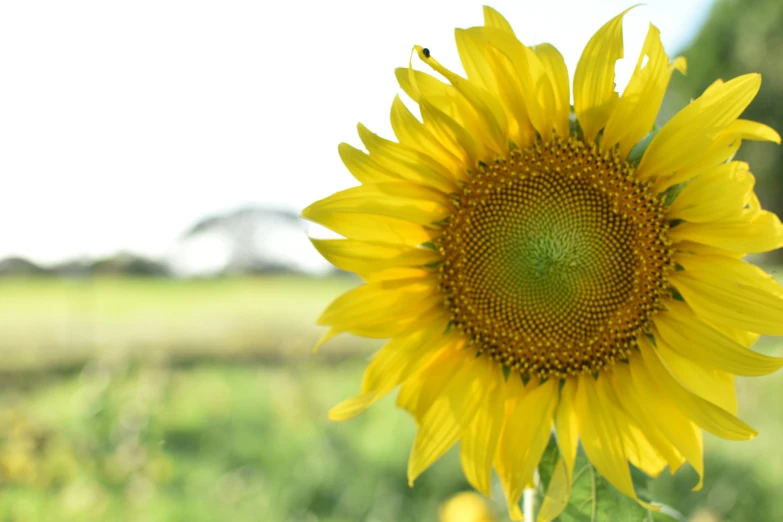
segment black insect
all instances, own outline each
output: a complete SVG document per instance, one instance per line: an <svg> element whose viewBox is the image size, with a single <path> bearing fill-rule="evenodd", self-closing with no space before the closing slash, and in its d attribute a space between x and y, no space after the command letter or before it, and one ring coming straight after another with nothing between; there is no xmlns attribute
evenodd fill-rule
<svg viewBox="0 0 783 522"><path fill-rule="evenodd" d="M423 55L427 58L431 57L430 56L430 50L427 48L423 48L422 51Z"/></svg>

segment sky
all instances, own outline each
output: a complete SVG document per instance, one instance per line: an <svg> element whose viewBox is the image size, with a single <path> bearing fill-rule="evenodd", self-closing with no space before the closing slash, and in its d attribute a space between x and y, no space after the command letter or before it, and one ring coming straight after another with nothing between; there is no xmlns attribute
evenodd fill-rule
<svg viewBox="0 0 783 522"><path fill-rule="evenodd" d="M482 2L438 0L267 2L263 1L137 0L130 2L40 0L35 2L0 2L0 257L19 255L43 263L129 251L154 257L164 256L185 230L202 217L254 204L299 211L311 202L356 184L338 159L337 144L344 141L360 147L355 125L360 121L380 135L393 139L388 117L393 96L399 92L393 70L407 64L413 44L425 45L445 66L460 72L452 29L482 24ZM631 1L498 0L491 4L510 21L518 37L527 45L549 41L563 53L571 76L585 43L600 26L630 5ZM650 21L660 28L664 45L672 56L693 37L708 13L712 0L648 0L648 4L631 11L625 22L626 59L617 65L618 88L628 80Z"/></svg>

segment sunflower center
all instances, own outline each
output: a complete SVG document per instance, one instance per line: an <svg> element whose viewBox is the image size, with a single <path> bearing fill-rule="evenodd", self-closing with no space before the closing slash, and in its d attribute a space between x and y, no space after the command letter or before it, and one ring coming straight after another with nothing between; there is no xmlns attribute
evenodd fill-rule
<svg viewBox="0 0 783 522"><path fill-rule="evenodd" d="M489 165L481 163L464 186L456 213L450 216L437 243L444 257L439 280L454 324L464 332L481 352L528 377L558 377L602 370L629 355L669 287L666 277L672 266L663 203L646 184L634 178L633 167L612 153L599 153L596 147L575 138L557 139L524 150L512 149L506 157L498 157Z"/></svg>

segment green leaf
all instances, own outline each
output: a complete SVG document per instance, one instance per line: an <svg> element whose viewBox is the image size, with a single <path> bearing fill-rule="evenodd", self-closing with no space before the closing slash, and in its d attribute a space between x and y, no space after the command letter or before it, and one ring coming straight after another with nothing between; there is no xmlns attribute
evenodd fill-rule
<svg viewBox="0 0 783 522"><path fill-rule="evenodd" d="M537 505L540 506L547 487L550 481L559 457L559 452L554 434L553 434L549 441L544 453L541 458L538 469L539 475L539 487L537 492L539 497Z"/></svg>
<svg viewBox="0 0 783 522"><path fill-rule="evenodd" d="M674 509L668 506L662 506L660 511L653 514L653 518L654 522L688 522L685 516Z"/></svg>
<svg viewBox="0 0 783 522"><path fill-rule="evenodd" d="M642 158L648 147L654 138L659 130L655 129L632 148L627 158L627 161L635 166L638 166Z"/></svg>
<svg viewBox="0 0 783 522"><path fill-rule="evenodd" d="M653 513L618 491L594 468L580 448L575 462L570 501L563 513L557 518L557 522L679 522L684 520L681 515L671 508L663 507L660 513ZM539 483L536 506L541 507L554 470L560 457L554 435L550 440L539 465ZM649 502L648 490L649 478L639 470L630 467L635 489L640 498Z"/></svg>
<svg viewBox="0 0 783 522"><path fill-rule="evenodd" d="M664 200L665 198L664 204L669 208L674 202L685 187L690 181L679 183L668 188L663 192Z"/></svg>
<svg viewBox="0 0 783 522"><path fill-rule="evenodd" d="M573 111L572 111L569 119L570 135L579 138L583 138L584 134L580 124Z"/></svg>
<svg viewBox="0 0 783 522"><path fill-rule="evenodd" d="M648 522L652 520L650 512L631 499L619 492L605 480L581 452L577 457L572 485L571 501L565 511L558 520L562 522L591 522L620 520L630 522Z"/></svg>

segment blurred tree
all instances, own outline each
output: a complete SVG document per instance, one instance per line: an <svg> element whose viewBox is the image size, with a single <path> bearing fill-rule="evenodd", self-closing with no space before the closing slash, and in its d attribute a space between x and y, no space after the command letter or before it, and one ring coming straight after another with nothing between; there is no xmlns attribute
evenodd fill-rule
<svg viewBox="0 0 783 522"><path fill-rule="evenodd" d="M47 270L26 259L19 257L11 257L0 260L0 276L12 276L16 277L23 276L42 276L48 274Z"/></svg>
<svg viewBox="0 0 783 522"><path fill-rule="evenodd" d="M672 92L666 112L681 108L690 98L698 96L717 78L728 79L751 72L761 72L762 84L759 94L744 114L743 118L759 121L783 132L783 49L783 0L717 0L705 24L691 43L679 53L688 59L688 76L674 75L672 82ZM783 214L783 148L765 142L744 142L736 159L748 161L757 179L756 191L763 206L779 215ZM783 252L778 251L775 260L783 262Z"/></svg>
<svg viewBox="0 0 783 522"><path fill-rule="evenodd" d="M92 275L133 276L144 277L164 277L169 275L169 271L166 265L158 261L146 258L126 252L121 252L110 257L98 260L91 264L88 269Z"/></svg>

